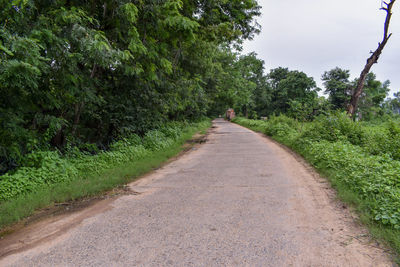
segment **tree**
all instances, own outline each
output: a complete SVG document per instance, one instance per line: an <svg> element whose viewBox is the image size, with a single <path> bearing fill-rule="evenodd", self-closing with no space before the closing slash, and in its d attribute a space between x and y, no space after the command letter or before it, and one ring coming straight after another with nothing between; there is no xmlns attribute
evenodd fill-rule
<svg viewBox="0 0 400 267"><path fill-rule="evenodd" d="M260 31L260 25L253 19L260 15L260 10L261 8L255 0L232 0L228 1L224 0L200 0L192 2L196 3L193 15L196 14L204 35L211 40L215 40L229 43L235 41L240 43L242 40L251 39Z"/></svg>
<svg viewBox="0 0 400 267"><path fill-rule="evenodd" d="M355 88L352 93L351 99L347 111L350 116L354 118L358 105L359 99L362 94L365 82L368 74L373 65L377 63L380 56L383 50L386 45L392 34L391 32L389 35L389 27L392 14L392 8L396 0L390 0L390 2L382 2L386 7L380 8L387 13L384 26L384 33L382 42L379 43L378 47L367 60L367 62L362 71L358 80Z"/></svg>
<svg viewBox="0 0 400 267"><path fill-rule="evenodd" d="M364 89L359 101L359 107L357 113L359 119L370 119L374 116L382 112L381 107L390 90L389 85L390 87L390 81L381 82L376 80L376 76L374 73L370 72L367 76L365 83Z"/></svg>
<svg viewBox="0 0 400 267"><path fill-rule="evenodd" d="M316 87L316 84L313 78L307 76L304 72L296 71L290 71L286 68L278 68L270 71L269 75L267 75L271 88L272 93L271 100L271 107L270 114L275 113L277 114L282 113L287 113L291 106L290 104L293 100L304 105L313 106L312 102L317 101L319 88Z"/></svg>
<svg viewBox="0 0 400 267"><path fill-rule="evenodd" d="M348 105L350 99L351 93L351 84L349 80L350 75L350 71L346 70L336 67L337 68L325 72L322 76L322 80L325 87L325 93L329 95L329 100L332 105L332 109L345 109Z"/></svg>
<svg viewBox="0 0 400 267"><path fill-rule="evenodd" d="M390 98L386 100L383 104L383 109L389 114L400 114L400 92L394 93L394 98Z"/></svg>
<svg viewBox="0 0 400 267"><path fill-rule="evenodd" d="M245 110L251 108L253 89L257 86L251 73L259 67L257 61L246 70L240 71L238 55L232 47L239 47L241 42L252 37L261 30L255 19L261 13L257 1L164 0L160 1L144 0L105 0L101 1L55 0L0 0L0 132L0 173L21 164L25 154L33 150L48 149L57 149L61 151L70 146L85 147L85 143L93 143L105 150L115 138L134 133L141 134L170 120L195 119L204 115L219 112L231 104Z"/></svg>
<svg viewBox="0 0 400 267"><path fill-rule="evenodd" d="M241 76L246 80L251 82L253 84L249 85L248 90L250 94L250 98L246 104L242 107L242 111L247 118L249 112L253 110L253 117L257 115L265 113L266 105L270 105L270 94L269 90L264 73L264 61L257 58L257 54L253 52L246 55L240 56L236 65L236 66L241 73Z"/></svg>

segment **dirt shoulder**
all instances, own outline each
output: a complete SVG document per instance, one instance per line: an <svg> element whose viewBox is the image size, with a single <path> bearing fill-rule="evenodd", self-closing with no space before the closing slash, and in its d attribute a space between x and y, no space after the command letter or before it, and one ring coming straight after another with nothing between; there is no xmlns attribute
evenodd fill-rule
<svg viewBox="0 0 400 267"><path fill-rule="evenodd" d="M89 197L63 203L57 203L44 209L38 210L31 216L11 226L3 228L0 232L0 259L10 255L30 249L50 241L55 238L65 233L69 230L79 225L82 221L112 208L111 204L121 196L130 195L136 195L140 193L131 190L131 186L123 185L101 194L97 196ZM207 137L212 129L210 129L207 133L203 134L197 133L183 145L182 150L179 154L171 158L160 166L152 171L136 179L136 181L150 176L159 169L168 164L197 149L199 146L207 141Z"/></svg>

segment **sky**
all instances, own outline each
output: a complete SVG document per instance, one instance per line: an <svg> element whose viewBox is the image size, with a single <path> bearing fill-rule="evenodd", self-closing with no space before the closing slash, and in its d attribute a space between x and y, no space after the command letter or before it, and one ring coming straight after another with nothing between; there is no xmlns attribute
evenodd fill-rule
<svg viewBox="0 0 400 267"><path fill-rule="evenodd" d="M351 79L358 77L364 67L366 60L370 55L369 51L374 51L383 37L383 27L386 15L385 11L380 10L381 0L257 0L262 7L262 16L257 19L258 23L262 25L262 31L254 40L244 42L243 53L256 52L259 58L265 61L266 72L277 67L287 67L291 70L299 70L314 78L319 87L323 88L321 77L323 73L337 67L350 70ZM372 67L371 71L375 73L379 81L391 80L389 97L400 90L400 1L394 4L390 30L393 34L385 48L377 64Z"/></svg>

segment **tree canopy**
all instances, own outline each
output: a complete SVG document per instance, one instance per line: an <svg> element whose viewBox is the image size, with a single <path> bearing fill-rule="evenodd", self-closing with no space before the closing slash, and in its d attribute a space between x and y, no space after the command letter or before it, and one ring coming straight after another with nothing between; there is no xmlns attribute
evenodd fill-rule
<svg viewBox="0 0 400 267"><path fill-rule="evenodd" d="M229 72L227 67L236 65L238 55L232 52L230 47L238 47L243 40L249 39L259 32L260 28L255 19L260 13L260 7L255 0L240 1L144 0L105 0L101 1L51 0L0 0L0 89L1 93L0 110L0 150L1 172L20 163L24 154L32 150L54 147L62 149L69 145L79 146L88 142L106 148L112 139L131 133L143 133L171 119L193 119L209 114L219 112L229 104L226 100L249 98L247 91L253 87L252 83L239 78L240 72ZM225 81L232 81L231 86Z"/></svg>
<svg viewBox="0 0 400 267"><path fill-rule="evenodd" d="M322 77L329 100L318 96L319 89L313 79L301 71L279 67L266 72L264 63L254 52L243 56L239 51L244 40L252 39L262 29L256 20L260 13L260 7L256 0L235 1L219 0L215 1L205 0L89 0L0 0L0 115L0 174L21 165L25 154L35 150L57 149L64 152L73 146L85 151L88 143L105 150L113 140L132 134L142 134L171 120L194 120L203 116L219 116L229 108L234 108L238 114L254 118L282 114L286 114L300 120L309 120L332 109L345 109L356 81L349 81L349 71L338 68L325 72ZM389 82L379 82L371 73L366 80L366 87L360 101L360 115L367 118L379 113L388 90ZM394 100L390 108L397 106Z"/></svg>

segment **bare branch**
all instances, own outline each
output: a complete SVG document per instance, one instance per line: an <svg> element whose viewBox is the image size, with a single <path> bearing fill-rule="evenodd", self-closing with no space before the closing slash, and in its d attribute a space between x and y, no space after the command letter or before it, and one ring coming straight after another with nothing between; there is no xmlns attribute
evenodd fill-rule
<svg viewBox="0 0 400 267"><path fill-rule="evenodd" d="M380 56L385 46L392 35L392 33L389 34L389 27L392 15L392 8L396 0L391 0L390 2L382 1L388 7L382 7L381 10L385 10L387 14L384 25L384 31L383 38L382 42L378 42L378 47L367 60L367 62L362 71L358 80L357 85L353 92L349 106L347 111L350 116L354 117L356 113L359 97L361 96L367 75L374 64L377 63Z"/></svg>

